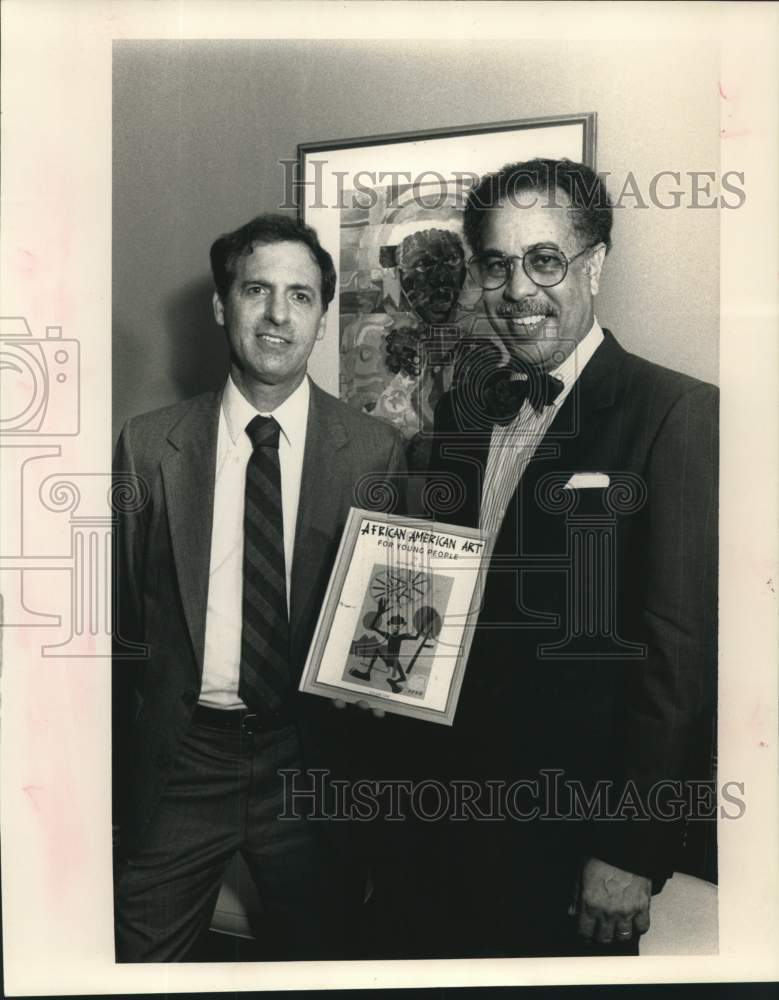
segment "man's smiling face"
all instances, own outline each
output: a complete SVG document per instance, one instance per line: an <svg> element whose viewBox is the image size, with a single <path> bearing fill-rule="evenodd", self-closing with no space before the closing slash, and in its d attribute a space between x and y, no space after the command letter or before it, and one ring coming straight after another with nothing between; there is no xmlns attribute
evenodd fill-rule
<svg viewBox="0 0 779 1000"><path fill-rule="evenodd" d="M270 389L279 399L288 396L302 381L313 346L324 335L325 313L322 306L320 269L309 249L302 243L285 241L268 244L255 244L251 253L238 257L231 286L223 301L218 294L214 294L214 310L217 323L225 328L230 348L232 376L238 387L261 392Z"/></svg>
<svg viewBox="0 0 779 1000"><path fill-rule="evenodd" d="M564 280L554 287L539 287L527 276L519 260L515 260L510 278L502 288L483 292L484 309L491 325L511 355L525 363L540 364L547 370L556 367L588 333L593 323L593 296L597 294L605 247L601 244L571 262ZM539 191L526 193L517 204L501 204L491 210L484 231L481 251L521 257L532 248L558 249L569 260L585 248L586 243L572 225L566 196L558 191L554 200Z"/></svg>

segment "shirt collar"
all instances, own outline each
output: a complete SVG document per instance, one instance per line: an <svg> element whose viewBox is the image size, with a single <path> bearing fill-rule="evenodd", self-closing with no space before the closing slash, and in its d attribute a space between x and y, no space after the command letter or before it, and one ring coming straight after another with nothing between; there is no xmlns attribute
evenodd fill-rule
<svg viewBox="0 0 779 1000"><path fill-rule="evenodd" d="M587 334L576 346L569 356L556 368L549 373L562 382L565 390L569 390L580 376L582 371L604 339L604 335L598 320L594 316L592 326ZM559 405L565 397L561 396L556 400L554 405Z"/></svg>
<svg viewBox="0 0 779 1000"><path fill-rule="evenodd" d="M235 446L244 434L248 423L259 413L264 416L272 415L279 425L282 434L290 446L295 446L304 435L307 424L310 391L308 376L304 377L300 385L277 407L272 411L259 411L243 395L229 374L222 396L222 406L231 440Z"/></svg>

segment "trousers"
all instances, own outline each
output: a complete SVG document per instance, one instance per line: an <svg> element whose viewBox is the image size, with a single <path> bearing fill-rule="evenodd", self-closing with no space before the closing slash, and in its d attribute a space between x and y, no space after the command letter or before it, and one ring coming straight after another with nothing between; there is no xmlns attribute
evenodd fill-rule
<svg viewBox="0 0 779 1000"><path fill-rule="evenodd" d="M120 962L167 962L187 960L199 938L209 926L225 871L236 851L242 854L260 899L263 919L256 932L258 960L322 959L337 956L343 917L336 867L314 823L303 816L278 819L285 810L285 787L279 769L300 767L300 749L295 726L250 734L220 729L194 721L182 743L161 800L134 852L116 864L114 897L116 958Z"/></svg>

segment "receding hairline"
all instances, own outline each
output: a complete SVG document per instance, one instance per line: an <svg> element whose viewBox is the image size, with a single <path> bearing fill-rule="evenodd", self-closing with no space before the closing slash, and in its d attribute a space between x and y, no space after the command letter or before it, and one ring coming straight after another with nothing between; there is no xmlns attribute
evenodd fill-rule
<svg viewBox="0 0 779 1000"><path fill-rule="evenodd" d="M255 248L266 246L275 246L286 244L303 247L307 252L309 257L316 267L318 271L322 274L323 270L312 248L303 240L286 237L279 239L270 239L261 237L257 237L244 247L229 253L226 258L226 266L231 267L237 259L250 257L254 252Z"/></svg>
<svg viewBox="0 0 779 1000"><path fill-rule="evenodd" d="M319 275L319 280L313 285L303 282L296 282L289 285L290 288L311 289L318 291L323 311L327 311L329 303L324 303L323 286L325 278L325 273L313 250L304 240L286 237L282 239L269 239L258 237L244 247L229 254L225 260L225 270L232 276L231 287L235 285L238 277L237 272L237 265L240 260L247 260L253 256L255 248L277 246L283 244L302 247L307 253L309 259ZM251 283L248 279L240 283Z"/></svg>

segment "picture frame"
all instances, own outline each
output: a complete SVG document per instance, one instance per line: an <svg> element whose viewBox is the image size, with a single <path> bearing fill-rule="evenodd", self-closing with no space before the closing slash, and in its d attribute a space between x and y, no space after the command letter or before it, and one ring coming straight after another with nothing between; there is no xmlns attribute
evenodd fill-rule
<svg viewBox="0 0 779 1000"><path fill-rule="evenodd" d="M299 144L295 190L299 218L316 229L321 243L332 254L338 277L334 300L327 313L325 334L311 361L319 382L351 406L394 425L409 445L410 468L424 467L426 456L423 440L432 428L435 403L450 386L460 344L477 329L481 315L481 290L468 278L466 264L471 252L462 230L463 211L470 188L486 173L500 169L505 164L539 156L580 160L595 168L597 115L591 112Z"/></svg>
<svg viewBox="0 0 779 1000"><path fill-rule="evenodd" d="M298 690L348 702L366 701L373 708L452 726L475 625L481 604L483 578L495 538L474 528L439 524L426 520L352 508L348 517Z"/></svg>

